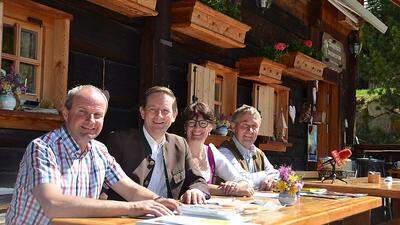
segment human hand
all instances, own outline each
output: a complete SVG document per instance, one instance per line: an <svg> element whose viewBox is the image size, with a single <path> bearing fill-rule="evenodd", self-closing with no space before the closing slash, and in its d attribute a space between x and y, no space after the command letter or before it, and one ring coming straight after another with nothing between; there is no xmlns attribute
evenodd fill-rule
<svg viewBox="0 0 400 225"><path fill-rule="evenodd" d="M130 203L129 216L142 216L148 214L150 214L158 217L160 216L169 215L173 215L173 212L168 208L162 204L153 200L147 200L143 201L129 202Z"/></svg>
<svg viewBox="0 0 400 225"><path fill-rule="evenodd" d="M238 195L242 196L246 196L249 197L253 195L254 195L255 190L254 189L248 182L244 181L240 181L238 184L239 188L238 189Z"/></svg>
<svg viewBox="0 0 400 225"><path fill-rule="evenodd" d="M239 186L237 182L232 181L229 181L221 183L218 187L218 189L223 189L225 195L233 195L237 193Z"/></svg>
<svg viewBox="0 0 400 225"><path fill-rule="evenodd" d="M248 182L244 181L237 182L233 182L229 181L231 182L220 183L222 184L217 188L222 189L224 189L224 193L227 195L242 196L247 196L249 197L253 195L254 194L254 190ZM225 192L225 188L231 184L229 183L234 183L234 186L235 190L229 193L229 191Z"/></svg>
<svg viewBox="0 0 400 225"><path fill-rule="evenodd" d="M272 187L274 180L273 178L268 178L264 180L260 183L260 189L258 190L263 191L268 191L272 189Z"/></svg>
<svg viewBox="0 0 400 225"><path fill-rule="evenodd" d="M181 197L181 202L185 203L186 204L205 204L205 196L203 192L197 189L189 189L191 190L187 190Z"/></svg>
<svg viewBox="0 0 400 225"><path fill-rule="evenodd" d="M181 204L180 202L174 199L160 197L155 199L153 199L157 202L163 205L169 209L173 212L175 211L179 213L180 213L178 208Z"/></svg>

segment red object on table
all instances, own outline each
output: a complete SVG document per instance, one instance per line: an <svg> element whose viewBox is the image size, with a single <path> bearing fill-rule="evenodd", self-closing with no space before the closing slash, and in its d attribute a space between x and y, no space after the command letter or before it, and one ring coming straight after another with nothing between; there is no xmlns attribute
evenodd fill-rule
<svg viewBox="0 0 400 225"><path fill-rule="evenodd" d="M351 150L349 149L344 149L338 152L337 150L335 150L331 151L331 154L336 163L336 165L341 166L343 165L344 160L349 158L352 154Z"/></svg>

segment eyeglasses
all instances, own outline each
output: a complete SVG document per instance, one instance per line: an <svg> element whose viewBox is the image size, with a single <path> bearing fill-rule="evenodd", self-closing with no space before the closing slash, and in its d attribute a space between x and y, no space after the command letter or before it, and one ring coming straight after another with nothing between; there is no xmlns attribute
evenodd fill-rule
<svg viewBox="0 0 400 225"><path fill-rule="evenodd" d="M202 128L206 128L208 126L209 122L210 121L204 120L188 120L187 123L188 126L191 127L195 127L196 125L197 123L198 125L198 126Z"/></svg>

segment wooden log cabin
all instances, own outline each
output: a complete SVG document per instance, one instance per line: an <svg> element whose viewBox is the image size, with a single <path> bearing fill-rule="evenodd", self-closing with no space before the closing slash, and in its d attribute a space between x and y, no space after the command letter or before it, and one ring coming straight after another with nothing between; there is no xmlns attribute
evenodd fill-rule
<svg viewBox="0 0 400 225"><path fill-rule="evenodd" d="M255 105L263 114L263 127L257 144L264 150L272 163L291 165L297 170L315 169L315 162L308 162L307 146L310 123L299 121L303 106L312 103L312 90L315 85L315 80L319 80L314 111L323 115L324 119L314 124L317 129L317 157L326 156L330 151L352 143L355 106L355 83L356 65L355 56L349 51L351 35L358 35L359 26L351 21L328 1L317 0L309 1L274 0L270 9L261 8L255 0L241 1L241 20L237 21L213 10L194 0L181 1L165 0L122 0L118 1L104 0L0 0L0 20L2 24L2 68L6 69L12 64L29 80L30 94L22 96L23 99L40 102L44 106L51 106L60 109L67 90L79 84L91 84L109 91L111 99L103 130L99 139L110 131L138 127L138 102L145 89L153 85L164 85L170 87L176 94L180 111L192 100L193 95L213 106L215 110L226 115L231 114L241 104ZM30 140L62 124L61 116L39 112L28 112L0 110L0 173L10 174L11 180L17 171L19 162ZM277 65L256 57L259 50L266 44L296 40L311 40L318 48L324 45L324 35L329 35L329 41L340 43L339 54L343 59L343 69L336 71L331 66L319 68L316 75L304 68L290 65L291 59ZM288 133L283 135L287 143L271 138L281 132L277 123L283 117L288 127ZM24 42L30 42L32 57L26 57L18 50ZM183 123L178 119L170 131L183 135ZM294 106L297 112L295 121L291 122L288 111L289 106ZM209 141L218 142L222 138L214 136Z"/></svg>

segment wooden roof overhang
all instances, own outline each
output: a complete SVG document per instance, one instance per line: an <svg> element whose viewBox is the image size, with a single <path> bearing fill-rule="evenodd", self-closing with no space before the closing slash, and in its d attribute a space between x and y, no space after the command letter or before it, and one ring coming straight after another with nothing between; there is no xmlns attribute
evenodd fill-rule
<svg viewBox="0 0 400 225"><path fill-rule="evenodd" d="M398 6L400 6L400 0L391 0L392 2Z"/></svg>
<svg viewBox="0 0 400 225"><path fill-rule="evenodd" d="M90 2L116 12L123 15L127 16L131 18L139 17L152 16L157 16L159 12L155 11L157 0L87 0Z"/></svg>

